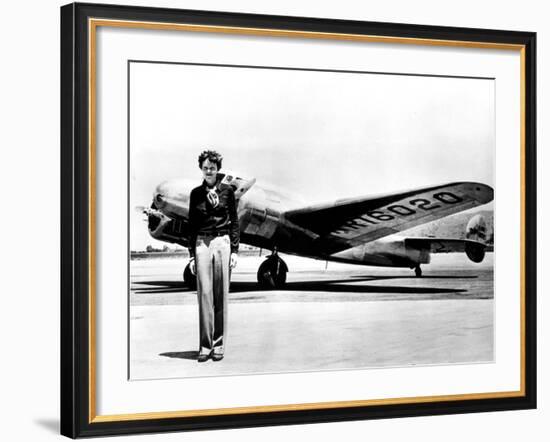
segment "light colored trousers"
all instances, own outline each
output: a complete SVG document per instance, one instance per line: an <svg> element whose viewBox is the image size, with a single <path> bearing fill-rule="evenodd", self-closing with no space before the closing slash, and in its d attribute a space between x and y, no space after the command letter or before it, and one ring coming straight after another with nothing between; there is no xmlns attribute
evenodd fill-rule
<svg viewBox="0 0 550 442"><path fill-rule="evenodd" d="M203 235L199 234L196 243L195 256L197 280L197 290L199 310L200 344L200 353L208 353L213 349L215 353L224 354L224 333L227 333L227 307L230 278L230 240L228 235L220 236Z"/></svg>

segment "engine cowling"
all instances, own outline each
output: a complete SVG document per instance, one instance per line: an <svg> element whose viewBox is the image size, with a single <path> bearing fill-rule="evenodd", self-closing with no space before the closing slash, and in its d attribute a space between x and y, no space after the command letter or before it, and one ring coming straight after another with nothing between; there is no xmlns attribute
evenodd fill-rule
<svg viewBox="0 0 550 442"><path fill-rule="evenodd" d="M486 222L484 218L481 214L477 214L470 219L466 227L466 238L472 240L480 242L487 242L487 227Z"/></svg>

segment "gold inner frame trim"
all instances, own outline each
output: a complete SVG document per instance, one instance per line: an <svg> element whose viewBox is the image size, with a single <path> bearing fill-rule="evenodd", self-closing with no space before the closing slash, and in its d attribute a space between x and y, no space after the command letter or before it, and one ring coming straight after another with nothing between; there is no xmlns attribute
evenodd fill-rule
<svg viewBox="0 0 550 442"><path fill-rule="evenodd" d="M255 28L133 21L89 18L88 22L89 50L88 60L89 72L89 193L89 300L89 423L93 423L204 416L227 415L305 410L317 410L326 409L450 401L491 399L520 397L525 396L525 335L526 331L525 314L525 129L526 86L525 82L526 56L525 45L467 41L413 38L369 35L331 33ZM96 193L96 31L99 26L108 27L197 32L261 36L284 37L397 44L411 44L415 45L491 49L520 51L520 169L520 205L521 209L520 252L520 390L514 391L394 398L293 404L238 407L231 408L186 410L109 415L96 415L96 286L95 282L96 268Z"/></svg>
<svg viewBox="0 0 550 442"><path fill-rule="evenodd" d="M453 46L457 47L511 50L521 50L524 45L486 42L464 41L436 39L429 39L370 35L320 32L256 28L188 24L133 21L106 19L95 19L91 18L89 23L94 27L99 26L125 28L133 28L153 30L168 30L194 32L200 32L262 36L291 37L297 38L322 39L379 43L392 43L434 46Z"/></svg>
<svg viewBox="0 0 550 442"><path fill-rule="evenodd" d="M96 375L95 371L96 363L96 247L96 26L89 20L88 25L89 47L88 61L89 71L89 188L89 267L89 311L88 315L89 323L89 402L88 418L91 423L96 416Z"/></svg>
<svg viewBox="0 0 550 442"><path fill-rule="evenodd" d="M431 402L452 401L456 401L468 399L488 399L517 397L522 396L521 392L512 391L510 392L500 392L464 395L448 395L405 398L398 398L344 401L312 403L292 404L246 407L239 407L231 408L187 410L181 411L159 412L140 413L113 415L97 416L90 422L101 422L124 421L154 419L184 417L191 417L225 415L233 415L244 414L254 412L273 412L307 410L320 410L330 408L340 408L404 404L417 404Z"/></svg>
<svg viewBox="0 0 550 442"><path fill-rule="evenodd" d="M526 213L525 199L526 191L525 157L526 145L526 51L524 46L520 51L520 155L520 313L520 391L526 392L526 373L525 369L526 351L525 345L526 337L526 326L525 322L526 308L526 301L525 280L526 282L525 267L526 252L525 243L526 235L525 231Z"/></svg>

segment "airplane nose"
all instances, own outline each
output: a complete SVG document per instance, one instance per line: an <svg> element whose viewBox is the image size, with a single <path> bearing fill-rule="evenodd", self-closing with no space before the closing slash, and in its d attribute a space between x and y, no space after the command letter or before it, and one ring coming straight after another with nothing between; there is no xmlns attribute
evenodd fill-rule
<svg viewBox="0 0 550 442"><path fill-rule="evenodd" d="M190 190L192 187L192 183L180 178L181 179L173 179L160 183L156 188L153 194L153 203L156 208L160 210L164 210L176 213L180 212L183 214L187 209L189 198Z"/></svg>
<svg viewBox="0 0 550 442"><path fill-rule="evenodd" d="M156 186L155 190L153 194L153 203L157 209L161 209L165 208L168 203L173 199L174 195L173 196L174 190L174 186L171 181L164 181Z"/></svg>
<svg viewBox="0 0 550 442"><path fill-rule="evenodd" d="M165 197L163 193L157 189L157 190L154 194L153 201L156 207L156 208L160 209L164 207L166 204L166 202Z"/></svg>

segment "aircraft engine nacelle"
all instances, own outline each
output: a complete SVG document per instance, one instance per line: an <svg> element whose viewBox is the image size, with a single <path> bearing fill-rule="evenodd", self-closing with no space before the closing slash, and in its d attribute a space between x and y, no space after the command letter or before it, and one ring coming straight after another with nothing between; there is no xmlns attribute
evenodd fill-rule
<svg viewBox="0 0 550 442"><path fill-rule="evenodd" d="M485 256L485 246L481 244L466 243L465 248L465 252L470 260L476 263L481 263Z"/></svg>
<svg viewBox="0 0 550 442"><path fill-rule="evenodd" d="M185 247L187 246L187 239L189 234L188 229L188 224L185 219L179 218L171 218L155 208L154 203L151 208L146 208L141 211L147 215L148 229L150 235L157 240L166 242L179 244Z"/></svg>
<svg viewBox="0 0 550 442"><path fill-rule="evenodd" d="M418 264L425 264L429 263L431 258L429 248L421 247L411 247L403 238L391 238L371 242L367 244L343 251L333 256L360 261L374 265L405 267Z"/></svg>
<svg viewBox="0 0 550 442"><path fill-rule="evenodd" d="M466 227L466 238L481 243L485 243L487 240L487 226L484 217L480 214L479 214L472 217L469 221ZM470 260L476 263L481 263L485 256L485 250L486 248L483 244L467 243L465 245L465 252Z"/></svg>
<svg viewBox="0 0 550 442"><path fill-rule="evenodd" d="M469 221L466 227L466 238L472 240L480 242L487 242L487 227L486 222L484 218L481 214L479 214L472 217Z"/></svg>
<svg viewBox="0 0 550 442"><path fill-rule="evenodd" d="M406 241L401 241L405 253L401 256L408 259L412 262L416 264L427 264L431 262L431 257L429 248L417 248L409 246Z"/></svg>

